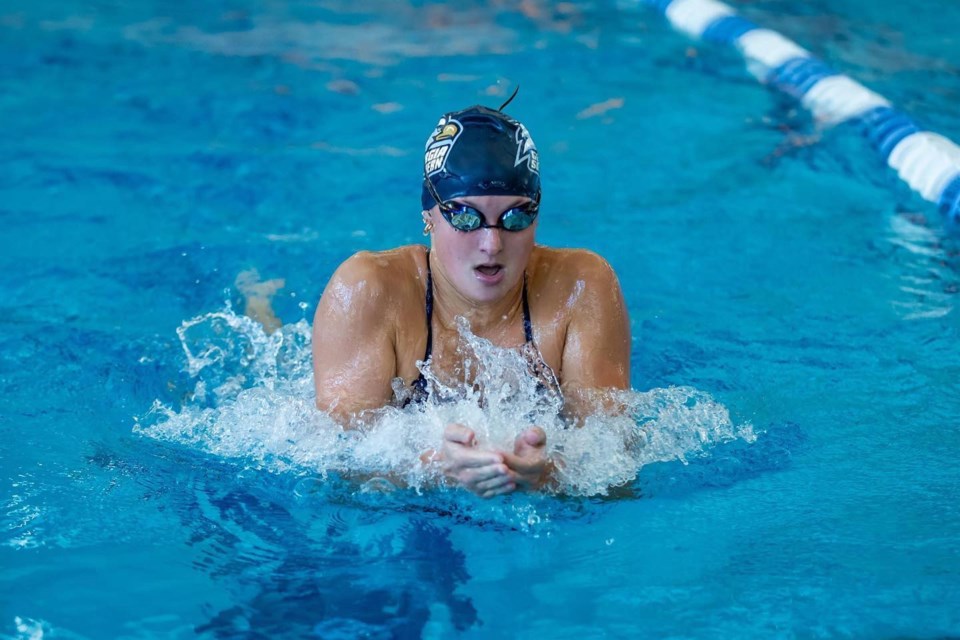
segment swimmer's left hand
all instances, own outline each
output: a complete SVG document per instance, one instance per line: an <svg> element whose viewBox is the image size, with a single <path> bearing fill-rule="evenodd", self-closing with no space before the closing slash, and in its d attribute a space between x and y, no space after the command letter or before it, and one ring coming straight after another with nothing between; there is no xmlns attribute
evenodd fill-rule
<svg viewBox="0 0 960 640"><path fill-rule="evenodd" d="M532 427L516 437L513 455L504 451L503 456L504 462L510 471L517 487L530 490L536 490L541 488L551 481L554 468L552 461L546 456L546 434L540 427Z"/></svg>
<svg viewBox="0 0 960 640"><path fill-rule="evenodd" d="M439 461L444 476L456 485L461 486L481 497L487 498L511 492L515 489L512 472L504 463L505 454L478 448L475 433L464 425L453 423L445 427L443 445L438 455L433 456L433 460Z"/></svg>

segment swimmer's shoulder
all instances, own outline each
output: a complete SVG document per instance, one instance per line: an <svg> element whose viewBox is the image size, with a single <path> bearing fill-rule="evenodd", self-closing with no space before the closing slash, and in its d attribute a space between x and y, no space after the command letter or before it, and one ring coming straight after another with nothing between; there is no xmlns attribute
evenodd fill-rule
<svg viewBox="0 0 960 640"><path fill-rule="evenodd" d="M412 298L420 300L425 290L426 248L421 245L408 245L385 251L362 251L355 253L339 266L328 283L324 296L329 292L340 292L342 302L354 307L357 303L372 309L389 307L393 308Z"/></svg>
<svg viewBox="0 0 960 640"><path fill-rule="evenodd" d="M600 255L587 249L571 248L552 248L536 245L531 257L530 272L533 287L566 292L572 289L586 286L599 287L619 286L616 275L608 262Z"/></svg>
<svg viewBox="0 0 960 640"><path fill-rule="evenodd" d="M397 248L381 251L359 251L351 256L341 264L337 271L338 274L360 275L365 277L378 279L387 278L392 274L418 276L421 266L425 264L426 247L422 245L406 245Z"/></svg>

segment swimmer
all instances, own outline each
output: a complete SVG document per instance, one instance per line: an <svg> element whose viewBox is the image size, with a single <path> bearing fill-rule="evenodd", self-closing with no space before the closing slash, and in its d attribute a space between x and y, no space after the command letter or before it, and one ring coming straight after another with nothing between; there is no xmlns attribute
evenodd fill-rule
<svg viewBox="0 0 960 640"><path fill-rule="evenodd" d="M445 385L471 385L458 345L457 317L466 318L472 332L498 346L535 354L530 368L559 383L566 415L577 423L591 411L586 400L592 390L629 388L630 352L629 319L617 277L606 261L588 250L551 248L535 244L541 197L538 151L525 126L502 112L504 105L498 110L477 106L445 114L427 140L423 164L422 219L429 246L409 245L386 251L356 253L339 266L324 290L315 315L312 340L317 406L351 429L364 413L398 402L391 381L401 379L410 402L430 402L430 387L416 365L429 360L432 371ZM480 449L471 425L448 424L436 451L424 452L423 461L439 463L447 480L483 497L549 486L555 466L546 454L546 434L538 425L518 425L513 451Z"/></svg>

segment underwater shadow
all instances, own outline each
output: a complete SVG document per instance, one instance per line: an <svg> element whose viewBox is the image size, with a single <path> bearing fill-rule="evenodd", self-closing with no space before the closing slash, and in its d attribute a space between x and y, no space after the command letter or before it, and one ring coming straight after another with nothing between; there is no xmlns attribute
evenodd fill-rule
<svg viewBox="0 0 960 640"><path fill-rule="evenodd" d="M478 622L477 611L469 599L453 592L470 578L465 568L464 554L451 545L448 530L423 520L413 519L395 531L392 540L368 547L342 539L325 553L319 553L308 545L298 545L286 554L281 564L258 576L246 585L254 594L212 616L208 622L195 628L197 633L222 638L243 636L256 638L293 637L405 639L421 637L437 603L445 606L454 629L461 633ZM387 558L382 555L384 543L392 548Z"/></svg>
<svg viewBox="0 0 960 640"><path fill-rule="evenodd" d="M198 634L216 637L314 637L419 638L439 607L444 610L443 623L460 632L478 624L478 614L470 599L456 593L470 580L464 553L452 544L449 528L425 515L400 513L389 501L379 507L356 494L357 485L331 476L322 499L303 501L296 496L297 477L243 469L181 448L168 471L179 480L179 491L167 491L164 502L175 509L189 537L186 543L198 557L193 566L224 586L231 595L231 605L210 613L208 621L194 627ZM201 464L193 464L189 479L183 477L184 458L205 459ZM150 474L165 473L163 468L152 467Z"/></svg>

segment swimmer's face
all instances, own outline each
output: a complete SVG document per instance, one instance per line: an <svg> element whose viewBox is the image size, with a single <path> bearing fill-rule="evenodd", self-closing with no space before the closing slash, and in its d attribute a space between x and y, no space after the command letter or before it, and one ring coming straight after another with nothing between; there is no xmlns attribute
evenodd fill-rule
<svg viewBox="0 0 960 640"><path fill-rule="evenodd" d="M444 275L457 289L460 294L477 302L493 302L504 296L521 282L533 247L536 221L529 227L520 231L508 231L497 228L483 228L468 232L458 231L442 217L438 205L429 210L434 226L432 234L432 253L436 258ZM522 196L466 196L453 201L475 208L482 213L487 224L496 225L502 214L510 209L530 202L530 198Z"/></svg>

